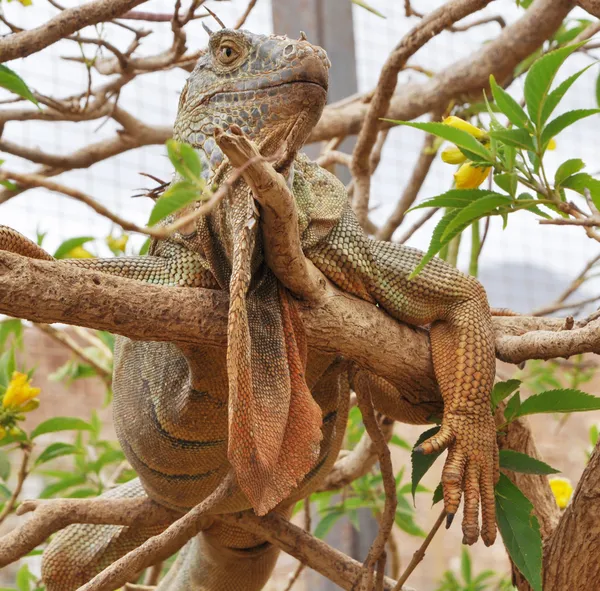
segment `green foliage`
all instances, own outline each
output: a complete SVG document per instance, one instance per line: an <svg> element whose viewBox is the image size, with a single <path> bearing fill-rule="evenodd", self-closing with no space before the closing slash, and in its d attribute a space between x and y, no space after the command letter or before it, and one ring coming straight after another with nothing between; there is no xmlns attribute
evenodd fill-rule
<svg viewBox="0 0 600 591"><path fill-rule="evenodd" d="M152 226L188 205L200 200L207 200L210 196L210 192L206 190L206 182L201 176L202 164L196 150L189 145L172 140L168 140L166 144L169 158L181 179L171 185L156 202L149 217L148 225Z"/></svg>
<svg viewBox="0 0 600 591"><path fill-rule="evenodd" d="M0 64L0 87L4 88L17 95L33 103L39 107L37 100L27 85L13 70L2 64Z"/></svg>
<svg viewBox="0 0 600 591"><path fill-rule="evenodd" d="M500 450L499 454L500 464L501 468L515 472L533 474L545 475L559 473L560 471L553 468L544 462L531 457L526 454L511 450Z"/></svg>
<svg viewBox="0 0 600 591"><path fill-rule="evenodd" d="M538 519L533 514L533 506L523 493L502 473L495 490L497 523L499 530L510 557L530 584L534 591L542 591L541 571L542 567L542 543Z"/></svg>
<svg viewBox="0 0 600 591"><path fill-rule="evenodd" d="M68 239L61 243L53 254L54 258L59 259L69 258L72 255L70 254L76 247L81 247L89 242L93 241L95 237L89 236L84 236L80 237L76 237Z"/></svg>
<svg viewBox="0 0 600 591"><path fill-rule="evenodd" d="M483 571L477 575L473 575L473 568L471 558L468 549L463 546L461 550L460 573L460 578L452 571L448 570L444 573L436 591L483 591L487 590L504 591L511 591L513 587L509 580L501 577L494 570L487 570Z"/></svg>
<svg viewBox="0 0 600 591"><path fill-rule="evenodd" d="M413 449L411 456L412 471L411 476L411 492L413 499L413 503L415 500L415 494L420 481L435 461L441 454L441 452L436 452L428 454L417 453L413 450L426 440L435 435L439 431L440 427L434 427L422 433L417 440Z"/></svg>
<svg viewBox="0 0 600 591"><path fill-rule="evenodd" d="M492 391L491 396L492 409L495 410L500 403L514 392L520 387L522 381L515 379L509 379L511 380L499 382L495 384Z"/></svg>
<svg viewBox="0 0 600 591"><path fill-rule="evenodd" d="M562 217L569 216L563 205L566 200L564 189L569 189L585 196L590 195L596 207L600 207L600 182L584 171L585 164L579 158L572 158L562 163L556 173L553 185L545 171L544 157L551 140L568 127L586 118L598 116L600 109L583 109L568 111L549 121L550 117L569 89L590 66L582 69L553 88L553 84L559 69L566 59L583 44L560 47L541 56L529 64L524 86L525 109L490 76L490 89L494 104L490 106L484 96L491 122L488 129L472 126L453 117L442 123L420 123L401 121L391 121L397 124L413 127L455 144L474 168L469 172L464 167L456 178L457 188L422 203L413 208L432 207L444 208L444 215L434 230L427 251L410 277L415 277L435 255L445 252L451 242L480 219L495 216L501 216L506 227L509 215L524 210L547 219L553 217L544 211L543 206ZM475 188L485 180L486 174L477 174L476 167L493 170L493 181L503 192L488 191ZM475 273L480 249L474 236L471 268ZM507 126L500 123L497 112L508 119ZM521 185L530 190L517 196Z"/></svg>

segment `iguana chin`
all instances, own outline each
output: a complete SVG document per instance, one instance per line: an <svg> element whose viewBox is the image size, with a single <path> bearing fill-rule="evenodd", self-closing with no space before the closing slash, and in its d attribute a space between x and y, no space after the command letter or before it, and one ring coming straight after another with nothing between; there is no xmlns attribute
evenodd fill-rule
<svg viewBox="0 0 600 591"><path fill-rule="evenodd" d="M167 240L153 242L149 256L67 261L75 265L153 283L228 290L230 303L227 351L212 346L190 346L116 338L114 380L114 419L121 446L140 478L107 493L110 497L148 495L159 503L184 512L209 496L233 469L238 491L214 508L213 514L244 510L289 512L295 502L317 488L337 457L346 423L349 381L355 389L369 388L376 407L396 420L425 424L436 409L432 405L414 409L383 379L308 348L294 299L275 277L265 261L259 211L249 187L240 179L214 210ZM303 253L342 290L382 307L395 318L413 325L430 325L433 362L444 403L441 431L419 447L425 453L449 449L443 473L444 505L451 518L456 512L464 489L464 542L471 544L479 538L478 513L481 498L483 541L490 546L496 537L493 488L498 475L498 454L489 398L495 371L494 337L486 294L478 282L440 260L432 260L416 278L407 279L423 255L419 251L389 242L374 241L364 235L349 205L343 184L298 152L320 116L326 100L329 62L324 50L306 41L225 29L211 34L207 51L201 56L182 93L175 128L175 139L193 144L202 158L206 180L218 186L232 170L215 142L215 130L238 125L266 156L279 154L276 168L285 175L296 199ZM275 563L277 551L263 539L207 517L205 530L186 546L158 590L253 591L263 587ZM49 591L76 589L95 574L157 532L147 528L78 525L68 527L56 536L44 555L43 576ZM10 228L0 229L0 247L36 257L50 257Z"/></svg>

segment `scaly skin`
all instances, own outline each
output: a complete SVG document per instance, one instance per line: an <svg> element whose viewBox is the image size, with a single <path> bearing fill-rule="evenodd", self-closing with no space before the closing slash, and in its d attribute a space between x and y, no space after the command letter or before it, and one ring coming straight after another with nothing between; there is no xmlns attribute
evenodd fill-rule
<svg viewBox="0 0 600 591"><path fill-rule="evenodd" d="M180 347L167 343L144 343L118 337L115 353L114 398L115 425L123 449L140 478L124 494L147 494L159 503L185 511L208 497L232 468L241 488L213 510L213 514L243 510L288 512L295 502L317 488L335 460L343 434L349 378L355 389L369 388L376 406L394 419L424 424L435 409L410 407L385 380L354 367L352 371L319 353L308 350L294 301L265 264L258 212L250 188L241 180L213 211L170 239L153 243L149 256L62 262L153 283L223 289L230 293L228 353L213 347ZM349 207L342 183L298 153L325 105L329 62L324 51L305 41L224 29L211 35L208 50L200 59L182 94L175 129L175 139L193 144L203 161L205 178L218 186L232 170L214 140L215 129L237 125L268 155L279 153L276 168L286 176L296 199L303 251L341 289L380 306L399 320L416 325L430 325L434 368L444 400L443 424L438 434L421 445L423 453L450 449L443 473L444 501L451 520L465 491L464 542L473 544L479 537L478 512L482 503L482 540L491 545L496 535L493 488L498 472L497 448L489 401L495 366L493 331L485 293L478 282L439 260L431 261L415 279L407 280L422 254L411 248L367 239ZM278 553L263 540L217 523L208 516L205 531L181 552L176 566L159 586L159 591L258 591L268 578ZM56 536L44 556L43 575L49 591L74 589L151 533L100 529L92 547L90 526L71 526ZM10 229L0 229L0 247L40 259L49 255Z"/></svg>

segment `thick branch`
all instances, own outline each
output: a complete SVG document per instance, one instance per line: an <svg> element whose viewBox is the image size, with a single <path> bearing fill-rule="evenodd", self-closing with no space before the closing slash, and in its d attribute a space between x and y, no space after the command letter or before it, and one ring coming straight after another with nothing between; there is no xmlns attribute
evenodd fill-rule
<svg viewBox="0 0 600 591"><path fill-rule="evenodd" d="M600 0L578 0L577 3L580 6L590 14L596 17L596 18L600 18Z"/></svg>
<svg viewBox="0 0 600 591"><path fill-rule="evenodd" d="M63 38L76 32L88 26L111 20L145 2L147 0L100 0L65 10L41 26L5 37L0 40L0 63L15 59L25 57L37 52Z"/></svg>

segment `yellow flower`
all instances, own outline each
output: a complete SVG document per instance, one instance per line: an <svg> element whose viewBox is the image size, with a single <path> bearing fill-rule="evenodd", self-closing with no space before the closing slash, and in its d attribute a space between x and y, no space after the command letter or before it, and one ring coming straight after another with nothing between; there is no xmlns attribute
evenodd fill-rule
<svg viewBox="0 0 600 591"><path fill-rule="evenodd" d="M486 132L474 126L466 121L455 116L450 116L443 120L443 124L448 125L452 127L466 132L478 139L480 139L486 136Z"/></svg>
<svg viewBox="0 0 600 591"><path fill-rule="evenodd" d="M562 509L566 508L573 493L573 486L568 478L559 477L555 477L548 480L557 503L558 507Z"/></svg>
<svg viewBox="0 0 600 591"><path fill-rule="evenodd" d="M470 162L466 162L460 166L460 167L454 175L456 188L461 189L473 189L479 187L487 178L491 167L479 167L473 166Z"/></svg>
<svg viewBox="0 0 600 591"><path fill-rule="evenodd" d="M455 147L450 147L452 148L447 148L442 151L441 156L442 160L446 163L451 164L460 164L464 163L467 159L464 155L459 149Z"/></svg>
<svg viewBox="0 0 600 591"><path fill-rule="evenodd" d="M106 242L111 250L116 251L125 252L126 244L127 246L129 235L124 234L118 238L111 236L106 237Z"/></svg>
<svg viewBox="0 0 600 591"><path fill-rule="evenodd" d="M73 258L77 259L94 258L94 255L88 251L82 246L76 246L65 254L64 258Z"/></svg>
<svg viewBox="0 0 600 591"><path fill-rule="evenodd" d="M31 387L27 375L15 370L4 395L2 404L4 408L11 407L18 407L37 397L41 391L40 388ZM27 410L34 410L32 408Z"/></svg>
<svg viewBox="0 0 600 591"><path fill-rule="evenodd" d="M551 138L549 141L546 149L552 151L556 149L556 142L554 138Z"/></svg>

